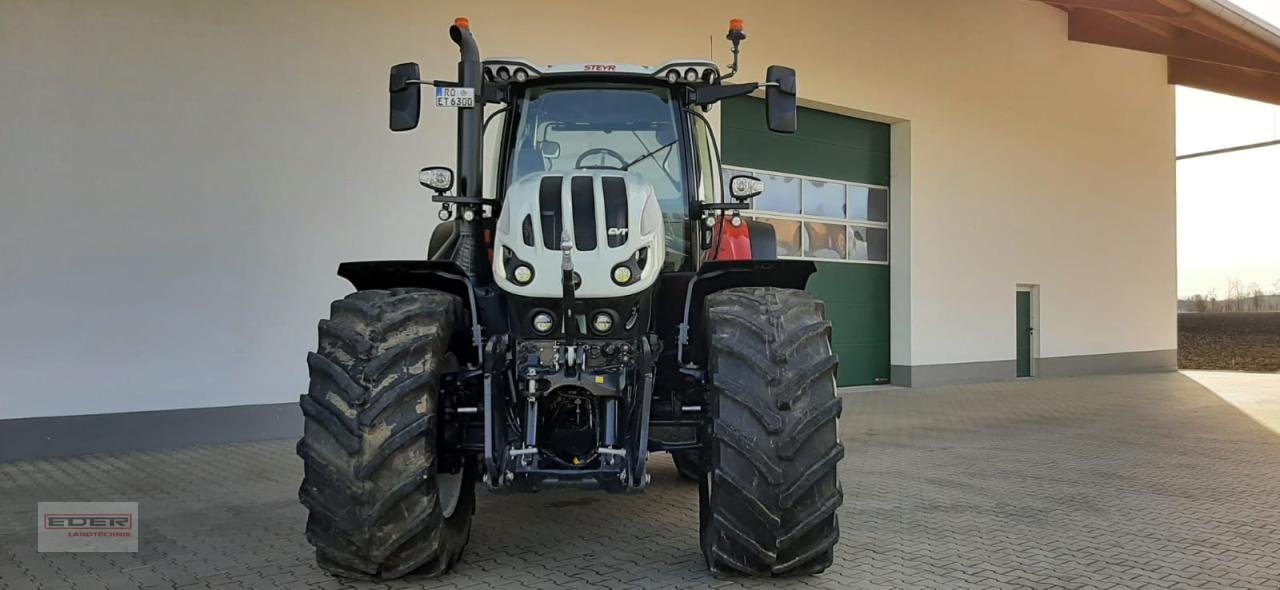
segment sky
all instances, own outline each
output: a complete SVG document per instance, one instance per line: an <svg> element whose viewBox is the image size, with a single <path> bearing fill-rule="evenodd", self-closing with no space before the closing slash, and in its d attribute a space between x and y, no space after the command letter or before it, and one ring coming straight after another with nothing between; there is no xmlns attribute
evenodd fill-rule
<svg viewBox="0 0 1280 590"><path fill-rule="evenodd" d="M1225 296L1228 278L1238 278L1246 288L1253 282L1269 293L1280 292L1280 146L1270 147L1179 161L1177 167L1178 195L1178 290L1180 298L1215 290L1219 298ZM1177 88L1177 151L1178 155L1280 139L1280 107L1192 89ZM1232 0L1235 4L1280 27L1280 0Z"/></svg>

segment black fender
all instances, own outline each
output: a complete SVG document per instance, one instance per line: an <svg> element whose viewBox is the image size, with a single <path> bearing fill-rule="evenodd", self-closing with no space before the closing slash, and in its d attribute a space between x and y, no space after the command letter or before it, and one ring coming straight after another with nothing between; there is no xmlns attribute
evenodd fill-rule
<svg viewBox="0 0 1280 590"><path fill-rule="evenodd" d="M453 294L465 299L473 297L471 281L457 264L451 261L407 260L396 261L374 261L344 262L339 265L337 274L351 283L356 290L403 288L430 288Z"/></svg>
<svg viewBox="0 0 1280 590"><path fill-rule="evenodd" d="M709 261L703 264L687 285L683 309L683 320L679 326L677 338L677 360L682 367L691 362L700 365L706 364L697 356L705 352L695 352L692 359L687 351L691 342L701 342L704 331L701 325L705 300L709 295L727 289L739 287L773 287L804 290L812 273L816 272L816 266L812 261L798 260L756 260ZM694 345L693 350L698 351L700 347Z"/></svg>
<svg viewBox="0 0 1280 590"><path fill-rule="evenodd" d="M748 232L752 256L752 260L777 260L777 244L776 231L773 225L765 222L748 219L744 219Z"/></svg>
<svg viewBox="0 0 1280 590"><path fill-rule="evenodd" d="M478 362L483 360L483 343L481 333L481 319L477 311L477 300L474 283L457 264L451 261L419 260L400 260L396 261L373 261L345 262L340 264L337 274L351 283L357 291L380 289L407 288L428 288L456 295L467 302L469 314L467 320L470 326L471 344L477 348Z"/></svg>

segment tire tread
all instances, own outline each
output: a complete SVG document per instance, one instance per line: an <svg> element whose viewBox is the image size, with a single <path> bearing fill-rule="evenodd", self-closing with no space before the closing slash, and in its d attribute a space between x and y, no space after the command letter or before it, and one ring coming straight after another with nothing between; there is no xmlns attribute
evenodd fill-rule
<svg viewBox="0 0 1280 590"><path fill-rule="evenodd" d="M821 301L804 291L766 287L745 287L725 290L708 296L705 307L712 416L705 461L709 474L704 484L703 553L712 571L767 576L780 576L818 573L830 565L839 536L837 512L843 500L836 466L844 454L836 424L843 407L833 384L838 362L830 347L831 326Z"/></svg>
<svg viewBox="0 0 1280 590"><path fill-rule="evenodd" d="M440 377L450 335L461 318L461 300L452 295L425 289L363 290L331 304L331 318L318 322L319 348L307 358L311 384L299 401L305 419L304 434L296 449L304 464L304 478L298 497L309 513L306 530L320 566L336 576L370 579L393 579L415 571L439 575L455 562L462 546L451 542L440 507L435 477L437 424L436 416ZM472 504L466 505L465 525L469 526Z"/></svg>

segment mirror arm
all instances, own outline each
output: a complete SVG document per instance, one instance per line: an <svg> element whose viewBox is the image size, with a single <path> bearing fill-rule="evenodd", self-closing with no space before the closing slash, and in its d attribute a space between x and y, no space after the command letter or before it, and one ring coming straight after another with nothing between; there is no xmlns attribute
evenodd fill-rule
<svg viewBox="0 0 1280 590"><path fill-rule="evenodd" d="M394 92L398 92L403 90L410 85L421 85L437 87L459 87L460 84L452 81L438 80L433 81L417 79L407 79L402 82L403 87L397 88L390 91Z"/></svg>
<svg viewBox="0 0 1280 590"><path fill-rule="evenodd" d="M729 211L750 209L750 198L733 202L709 202L700 204L699 209L703 211Z"/></svg>
<svg viewBox="0 0 1280 590"><path fill-rule="evenodd" d="M691 90L690 105L708 105L729 98L749 94L765 84L752 82L751 83L705 86Z"/></svg>
<svg viewBox="0 0 1280 590"><path fill-rule="evenodd" d="M490 84L482 86L482 91L485 102L492 103L500 102L509 104L511 102L505 90L505 87ZM455 81L441 80L432 80L410 79L404 81L404 85L417 85L430 86L438 88L455 88L462 87L461 83Z"/></svg>
<svg viewBox="0 0 1280 590"><path fill-rule="evenodd" d="M459 83L454 81L438 80L431 80L433 81L414 79L413 79L403 81L405 85L415 84L420 85L424 85L436 87L460 87Z"/></svg>

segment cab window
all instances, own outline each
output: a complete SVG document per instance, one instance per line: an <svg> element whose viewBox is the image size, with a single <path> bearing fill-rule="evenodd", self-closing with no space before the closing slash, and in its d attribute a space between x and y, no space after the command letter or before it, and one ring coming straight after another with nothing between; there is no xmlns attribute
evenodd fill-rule
<svg viewBox="0 0 1280 590"><path fill-rule="evenodd" d="M697 197L700 202L720 202L720 184L721 180L719 156L714 146L712 131L706 119L700 116L693 116L693 135L697 166Z"/></svg>

